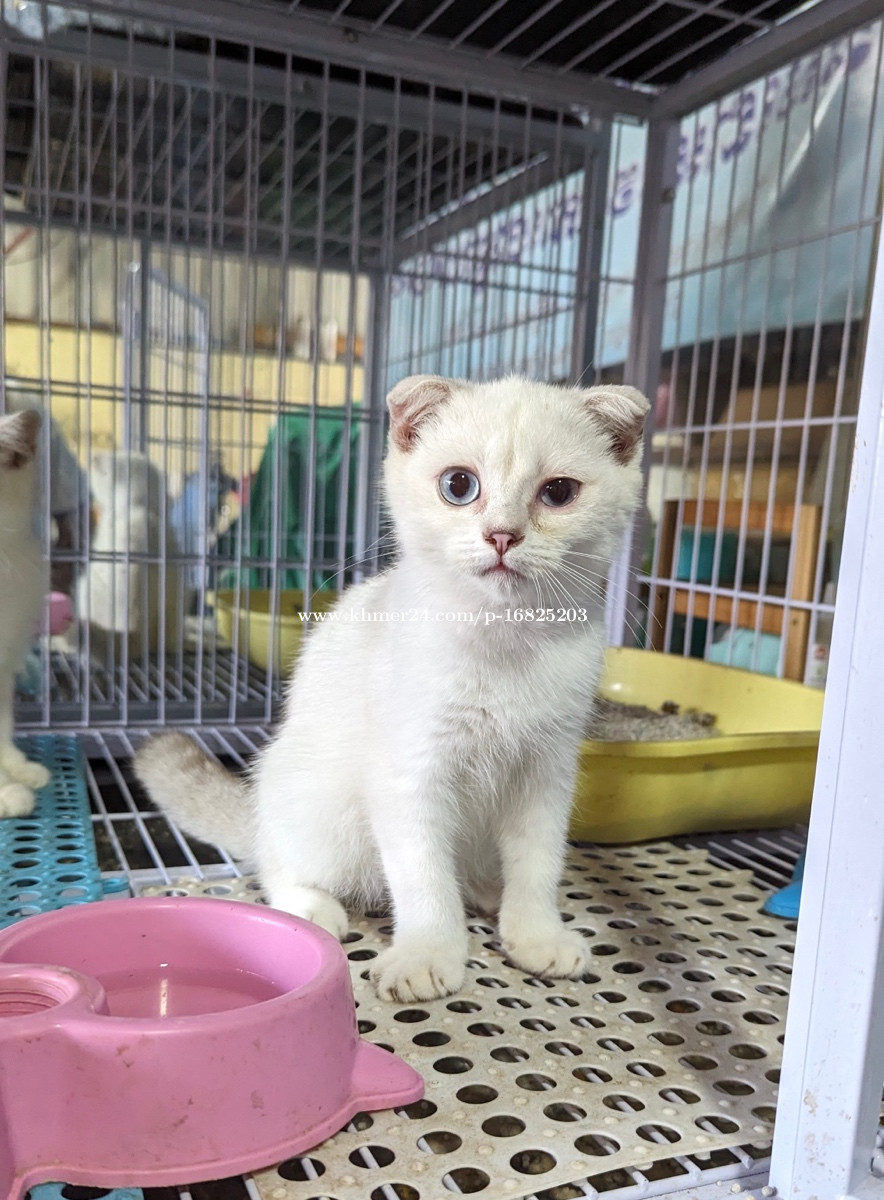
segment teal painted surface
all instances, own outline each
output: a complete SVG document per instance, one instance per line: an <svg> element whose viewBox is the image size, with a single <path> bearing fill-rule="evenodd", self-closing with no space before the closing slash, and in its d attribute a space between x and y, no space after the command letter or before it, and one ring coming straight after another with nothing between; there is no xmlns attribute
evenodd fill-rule
<svg viewBox="0 0 884 1200"><path fill-rule="evenodd" d="M103 892L93 837L81 748L74 736L40 735L18 740L18 746L29 758L42 762L52 773L51 783L37 792L34 812L29 817L0 819L0 928L33 914L100 899Z"/></svg>

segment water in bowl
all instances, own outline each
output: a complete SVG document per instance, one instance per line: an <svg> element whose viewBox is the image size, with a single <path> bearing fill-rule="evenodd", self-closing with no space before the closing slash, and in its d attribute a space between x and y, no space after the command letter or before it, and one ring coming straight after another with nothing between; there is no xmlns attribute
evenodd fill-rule
<svg viewBox="0 0 884 1200"><path fill-rule="evenodd" d="M154 967L115 971L104 974L99 979L105 990L111 1015L158 1019L199 1015L233 1010L260 1003L281 995L283 990L276 983L251 972L230 967L210 968L185 966L177 964L159 964Z"/></svg>

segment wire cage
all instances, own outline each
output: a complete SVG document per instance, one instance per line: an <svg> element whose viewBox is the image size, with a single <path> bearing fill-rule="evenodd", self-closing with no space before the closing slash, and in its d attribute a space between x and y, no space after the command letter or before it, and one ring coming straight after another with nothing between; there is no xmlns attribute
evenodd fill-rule
<svg viewBox="0 0 884 1200"><path fill-rule="evenodd" d="M90 475L92 520L77 513L78 543L54 550L74 576L81 626L68 647L53 644L41 665L41 688L21 719L40 725L269 719L285 676L280 630L291 622L289 595L340 587L383 557L381 520L375 495L384 388L395 379L418 369L486 377L513 370L550 378L586 374L592 360L599 290L611 136L566 106L540 108L337 67L331 61L304 63L255 41L239 49L166 31L163 48L142 40L137 24L103 33L75 18L57 47L52 37L7 51L7 73L17 88L9 123L26 147L7 161L6 362L17 389L48 409L81 465L98 457L104 470ZM146 505L139 505L134 463L152 475ZM611 282L628 317L631 263L625 277ZM251 646L263 621L272 641L262 662Z"/></svg>
<svg viewBox="0 0 884 1200"><path fill-rule="evenodd" d="M148 890L255 893L225 852L193 844L145 804L127 761L146 730L177 724L240 770L264 742L304 629L303 612L379 568L393 553L376 485L384 446L384 393L417 371L487 379L515 372L550 381L630 381L652 396L646 502L609 582L609 635L626 642L825 685L864 372L884 160L884 41L879 5L868 1L573 4L516 0L229 0L175 7L164 0L68 4L0 0L3 391L6 405L44 412L42 536L55 587L73 597L78 621L65 634L40 637L18 686L17 727L24 733L77 736L104 886L139 894ZM622 1121L654 1079L654 1059L606 1059L567 1087L584 1089L548 1120L549 1101L527 1123L536 1142L520 1144L500 1175L479 1169L481 1150L438 1177L433 1194L629 1195L693 1188L731 1177L766 1180L780 1037L729 1041L763 1048L763 1080L710 1045L736 979L755 988L779 1030L794 930L779 943L769 918L722 953L759 885L786 882L801 844L792 834L594 863L575 852L562 902L576 921L604 904L604 884L654 892L674 913L670 943L653 952L660 994L706 1008L639 1144L594 1173L581 1157L611 1154L600 1126L543 1182L537 1138L553 1149L560 1121ZM342 1137L357 1176L334 1176L348 1196L424 1196L416 1166L408 1180L375 1156L357 1121ZM228 1183L211 1196L315 1198L322 1159L299 1159L285 1172ZM698 1090L715 1108L676 1154L672 1108ZM614 975L591 998L564 988L560 1009L585 1003L579 1037L609 1021L602 993L616 991ZM638 1027L654 990L625 992L617 1020ZM660 928L636 928L631 963L659 944ZM367 918L351 953L370 952L385 917ZM447 1153L454 1125L433 1140L421 1124L419 1154ZM505 979L515 1009L535 1004L537 987ZM741 885L743 898L708 927L716 897ZM616 1080L586 1118L585 1086ZM477 973L494 931L473 929ZM513 1062L541 1051L519 1041L505 1025ZM549 1018L532 1013L517 1036L531 1040ZM403 1125L374 1140L398 1155ZM430 1013L445 1039L452 1017L440 1002ZM678 965L702 925L698 962ZM395 1015L385 1038L425 1018ZM653 1025L660 1047L683 1030ZM476 979L471 1005L494 987Z"/></svg>

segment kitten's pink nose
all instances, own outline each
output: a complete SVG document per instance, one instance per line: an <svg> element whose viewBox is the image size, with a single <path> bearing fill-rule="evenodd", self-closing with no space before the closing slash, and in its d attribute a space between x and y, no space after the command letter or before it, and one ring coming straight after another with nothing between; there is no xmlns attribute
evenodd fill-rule
<svg viewBox="0 0 884 1200"><path fill-rule="evenodd" d="M509 531L496 531L485 535L485 540L490 544L494 545L501 558L505 555L512 545L516 544L522 540L519 536Z"/></svg>

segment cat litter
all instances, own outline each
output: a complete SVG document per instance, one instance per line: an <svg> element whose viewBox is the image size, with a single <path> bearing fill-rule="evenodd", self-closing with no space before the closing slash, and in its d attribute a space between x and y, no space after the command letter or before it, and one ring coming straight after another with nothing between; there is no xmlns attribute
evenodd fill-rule
<svg viewBox="0 0 884 1200"><path fill-rule="evenodd" d="M655 741L694 740L718 736L715 714L690 709L683 711L675 702L664 702L658 710L636 704L625 704L599 696L596 702L592 720L586 735L596 740L615 741Z"/></svg>
<svg viewBox="0 0 884 1200"><path fill-rule="evenodd" d="M632 848L573 847L562 882L559 900L564 920L587 937L591 950L589 970L582 981L540 980L526 976L502 958L493 923L471 918L468 981L456 996L402 1007L379 1001L367 977L371 961L389 941L390 916L375 912L353 920L345 945L351 964L361 1032L404 1058L426 1079L426 1098L401 1110L359 1115L345 1130L304 1155L250 1176L249 1190L263 1200L437 1200L454 1193L561 1200L637 1186L646 1193L690 1186L713 1170L745 1174L766 1159L772 1135L795 927L760 913L763 896L752 884L750 871L721 870L703 853L658 843ZM175 888L145 887L142 894L220 894L254 903L257 893L254 879L219 882L176 881Z"/></svg>
<svg viewBox="0 0 884 1200"><path fill-rule="evenodd" d="M90 813L85 783L82 753L76 738L62 735L40 735L17 741L18 746L28 757L45 765L52 775L50 783L36 793L35 809L29 817L0 819L0 929L30 914L100 899L103 893L92 834Z"/></svg>

